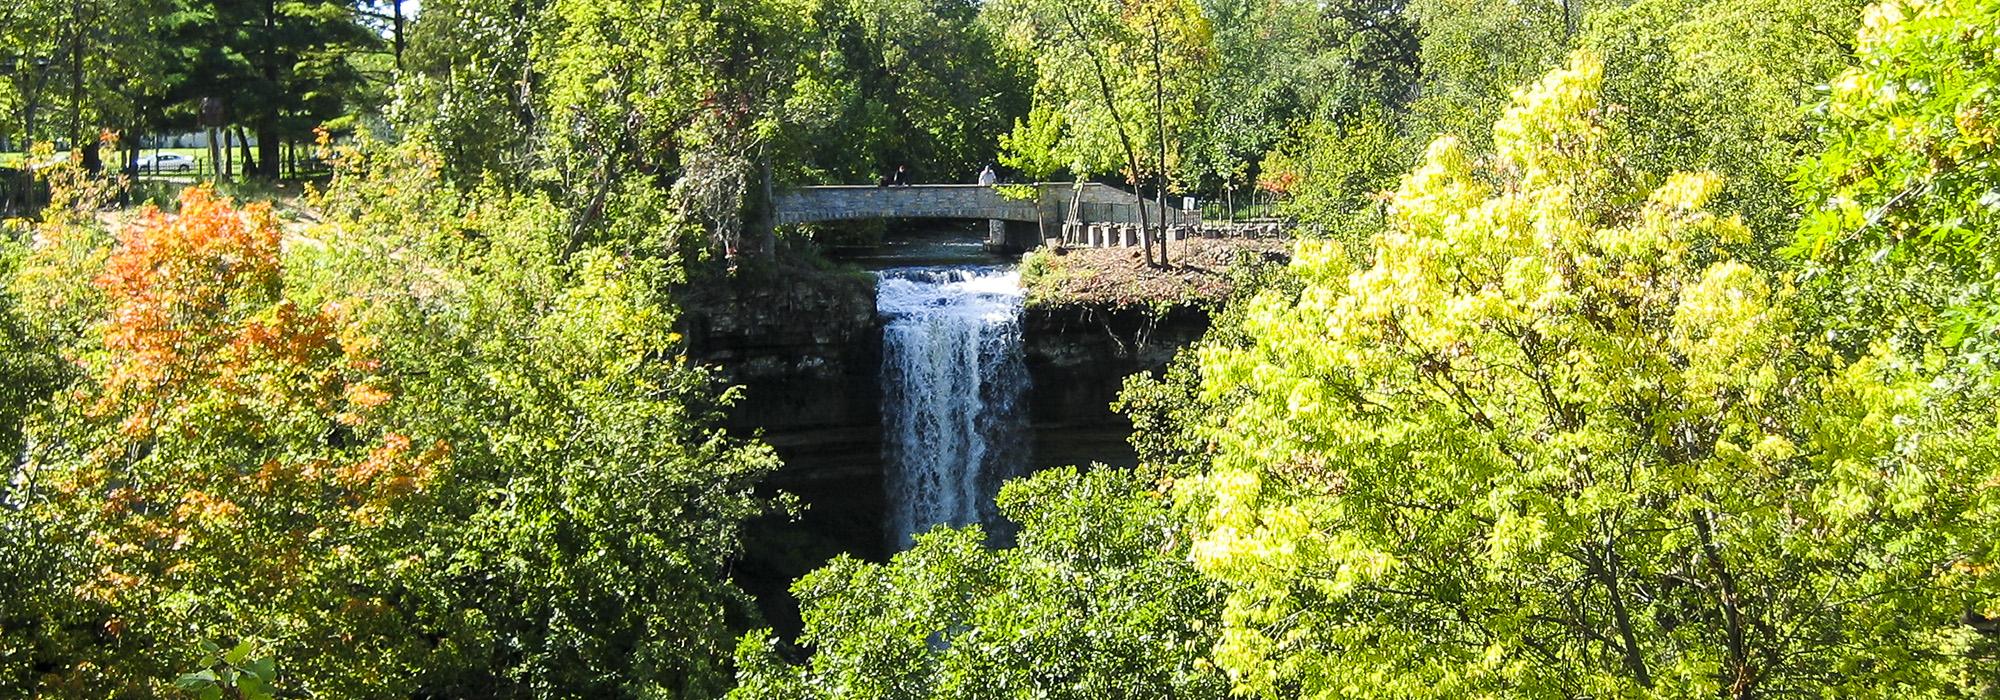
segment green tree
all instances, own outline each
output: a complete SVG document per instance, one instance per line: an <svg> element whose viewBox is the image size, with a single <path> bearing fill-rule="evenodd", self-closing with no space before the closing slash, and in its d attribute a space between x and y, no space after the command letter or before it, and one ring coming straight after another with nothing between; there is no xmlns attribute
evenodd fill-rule
<svg viewBox="0 0 2000 700"><path fill-rule="evenodd" d="M1343 241L1355 254L1366 250L1365 240L1384 226L1384 196L1411 161L1412 141L1400 133L1400 118L1376 108L1343 120L1314 122L1305 129L1296 147L1301 153L1292 158L1277 150L1263 162L1263 175L1268 179L1283 178L1288 170L1295 182L1282 206L1285 212L1311 231Z"/></svg>
<svg viewBox="0 0 2000 700"><path fill-rule="evenodd" d="M0 11L0 104L8 114L0 133L14 141L18 150L28 151L27 144L63 142L67 149L77 150L87 171L96 172L101 168L100 129L137 127L143 101L163 88L157 69L163 44L154 31L162 3L153 0L25 0Z"/></svg>
<svg viewBox="0 0 2000 700"><path fill-rule="evenodd" d="M1888 1L1869 8L1858 36L1859 64L1835 79L1820 123L1826 148L1800 168L1800 193L1808 212L1797 246L1828 274L1821 286L1834 330L1848 349L1887 342L1915 358L1939 343L1956 348L1956 357L1990 373L1992 353L2000 337L2000 259L1990 237L2000 222L2000 96L2000 32L1993 31L2000 4L1987 1L1956 0L1919 5Z"/></svg>
<svg viewBox="0 0 2000 700"><path fill-rule="evenodd" d="M0 287L0 467L11 473L19 463L26 447L23 437L23 424L35 408L47 400L63 373L52 339L45 336L22 311L18 292L9 284ZM0 229L0 283L11 282L28 251L24 241L15 240L25 229Z"/></svg>
<svg viewBox="0 0 2000 700"><path fill-rule="evenodd" d="M1750 236L1739 220L1706 207L1722 186L1713 174L1676 173L1648 192L1611 144L1600 103L1601 64L1585 54L1522 92L1493 130L1494 155L1480 167L1455 138L1439 139L1395 193L1390 224L1361 270L1333 243L1301 243L1294 265L1302 291L1259 298L1244 325L1248 346L1204 349L1201 373L1207 399L1228 407L1205 433L1213 455L1209 473L1179 482L1175 495L1200 532L1191 558L1230 589L1216 658L1242 691L1267 697L1660 696L1939 696L1993 692L1992 643L1976 624L2000 607L1992 535L1999 510L1992 436L1961 433L1926 405L1938 391L1895 358L1877 354L1846 361L1797 331L1789 283L1729 258L1723 247Z"/></svg>
<svg viewBox="0 0 2000 700"><path fill-rule="evenodd" d="M1794 163L1815 147L1807 119L1817 86L1827 83L1850 59L1849 30L1859 9L1853 1L1766 3L1646 0L1591 6L1575 20L1582 29L1570 35L1559 5L1552 14L1480 4L1419 3L1404 15L1425 17L1422 59L1424 101L1410 109L1396 109L1392 100L1315 119L1281 148L1274 162L1294 170L1286 211L1308 225L1357 242L1380 228L1380 196L1416 158L1424 140L1440 131L1478 142L1514 83L1541 68L1569 43L1586 47L1606 57L1605 117L1637 172L1697 169L1719 173L1726 184L1717 204L1744 213L1753 231L1766 238L1788 236L1797 211L1788 184ZM1778 247L1771 239L1736 248L1741 256L1767 260Z"/></svg>
<svg viewBox="0 0 2000 700"><path fill-rule="evenodd" d="M65 377L65 365L57 353L62 349L38 309L26 308L22 297L34 294L17 289L18 269L33 264L26 227L0 226L0 470L9 476L0 485L0 559L9 563L0 569L0 688L33 688L49 647L68 648L63 642L49 643L72 630L87 629L84 622L57 603L63 599L60 582L68 579L74 560L52 542L46 526L26 514L34 489L34 473L22 470L28 451L31 419L48 404ZM61 232L43 231L60 237Z"/></svg>
<svg viewBox="0 0 2000 700"><path fill-rule="evenodd" d="M732 698L1091 698L1224 697L1227 687L1221 674L1200 656L1216 637L1200 622L1215 615L1220 595L1186 563L1186 541L1163 499L1130 471L1101 468L1085 473L1066 467L1010 482L999 497L1003 511L1021 525L1016 547L990 550L979 528L935 529L887 564L872 564L844 557L798 581L797 586L807 625L801 641L817 650L802 666L785 662L766 632L745 636L737 654L740 682Z"/></svg>
<svg viewBox="0 0 2000 700"><path fill-rule="evenodd" d="M434 491L437 509L406 514L423 533L394 544L416 562L399 573L400 604L448 637L414 677L417 690L441 696L537 695L714 697L727 688L729 647L750 604L728 579L729 563L739 554L738 523L762 509L751 489L777 464L767 448L730 439L714 426L731 395L683 356L670 289L685 281L672 242L682 237L658 194L622 194L606 199L606 234L578 245L561 210L546 197L477 189L462 201L436 179L434 154L408 148L388 151L323 203L342 223L325 256L300 260L302 286L341 308L368 309L357 318L396 383L387 418L417 440L449 444L457 480Z"/></svg>
<svg viewBox="0 0 2000 700"><path fill-rule="evenodd" d="M1290 149L1288 156L1302 155L1342 131L1400 113L1417 94L1421 64L1418 28L1401 0L1356 0L1333 3L1214 0L1203 4L1215 27L1216 67L1206 87L1185 167L1196 170L1181 177L1191 182L1215 182L1228 191L1256 180L1258 161L1275 150ZM1389 170L1400 170L1406 164L1390 158ZM1317 168L1307 168L1307 178L1318 173Z"/></svg>
<svg viewBox="0 0 2000 700"><path fill-rule="evenodd" d="M1421 144L1438 135L1455 135L1474 148L1484 148L1490 127L1509 103L1510 92L1558 64L1571 46L1571 25L1585 10L1575 2L1515 4L1485 0L1412 0L1406 11L1417 22L1420 32L1421 78L1417 99L1409 106L1409 131Z"/></svg>
<svg viewBox="0 0 2000 700"><path fill-rule="evenodd" d="M1007 26L1013 50L1035 56L1036 84L1030 115L1002 140L1003 161L1038 178L1064 170L1079 178L1120 171L1143 199L1147 182L1155 184L1156 210L1151 214L1139 207L1147 264L1164 264L1165 235L1152 229L1154 221L1164 224L1165 200L1181 131L1193 121L1195 101L1211 60L1211 28L1191 0L1110 0L1079 3L1021 0L996 4L990 11ZM1156 239L1162 250L1156 255L1153 247Z"/></svg>
<svg viewBox="0 0 2000 700"><path fill-rule="evenodd" d="M1791 192L1791 173L1801 159L1818 149L1809 122L1810 111L1823 95L1818 90L1852 62L1852 33L1862 5L1854 0L1797 0L1780 3L1721 0L1642 0L1627 6L1594 12L1579 42L1606 57L1605 101L1618 107L1611 117L1636 169L1653 172L1690 168L1715 172L1726 178L1718 205L1740 212L1762 240L1738 253L1747 256L1766 256L1782 247L1797 221L1797 204Z"/></svg>
<svg viewBox="0 0 2000 700"><path fill-rule="evenodd" d="M1313 3L1246 0L1208 0L1201 7L1214 29L1214 67L1201 88L1195 122L1189 125L1177 176L1187 183L1230 190L1252 182L1256 160L1289 137L1298 122L1308 117L1321 85L1319 14Z"/></svg>
<svg viewBox="0 0 2000 700"><path fill-rule="evenodd" d="M435 0L424 4L421 18L410 28L403 69L386 113L410 140L425 143L442 157L441 177L465 189L489 180L516 187L529 185L542 166L536 152L530 148L538 127L534 88L537 78L530 60L530 45L546 1L516 2L509 0Z"/></svg>
<svg viewBox="0 0 2000 700"><path fill-rule="evenodd" d="M963 182L996 158L999 138L1026 109L1032 76L1024 56L1004 49L997 27L981 18L980 4L961 0L935 2L912 0L825 0L814 11L817 33L798 58L800 75L783 107L785 152L777 164L796 162L797 172L780 174L780 180L845 183L872 183L897 164L908 164L919 178Z"/></svg>
<svg viewBox="0 0 2000 700"><path fill-rule="evenodd" d="M1324 54L1322 72L1328 84L1316 107L1319 116L1338 118L1373 108L1401 109L1416 97L1422 72L1420 30L1402 0L1348 0L1322 5L1319 32Z"/></svg>
<svg viewBox="0 0 2000 700"><path fill-rule="evenodd" d="M255 155L245 142L242 148L243 174L275 179L281 174L286 144L310 140L314 129L330 122L342 127L357 114L373 110L381 102L377 92L387 76L366 74L370 59L383 53L383 40L352 0L153 0L159 5L146 16L162 48L148 68L163 84L141 104L146 127L164 130L193 130L199 126L203 99L219 100L226 123L246 130L257 139Z"/></svg>
<svg viewBox="0 0 2000 700"><path fill-rule="evenodd" d="M780 108L790 96L801 50L817 34L810 3L779 0L739 3L681 0L663 4L569 0L523 3L450 2L415 25L411 51L412 78L394 114L416 136L450 158L445 174L461 188L471 189L489 178L549 194L568 216L567 224L578 244L609 232L617 220L609 214L617 199L668 194L676 216L701 225L698 239L682 247L695 257L771 247L768 239L744 240L752 222L744 216L761 194L761 164L769 161L780 131ZM475 51L461 51L465 42L483 42Z"/></svg>

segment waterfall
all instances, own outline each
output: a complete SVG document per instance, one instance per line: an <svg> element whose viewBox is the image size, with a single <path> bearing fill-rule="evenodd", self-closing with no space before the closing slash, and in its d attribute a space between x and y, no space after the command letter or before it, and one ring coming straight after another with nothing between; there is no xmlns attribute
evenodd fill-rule
<svg viewBox="0 0 2000 700"><path fill-rule="evenodd" d="M892 551L909 547L912 536L942 522L957 526L982 522L990 533L1006 526L998 517L993 501L1003 480L1019 475L1026 460L1025 397L1028 379L1022 356L1020 317L1023 295L1017 272L1002 267L896 268L879 273L877 311L884 318L883 408L889 513L888 533Z"/></svg>

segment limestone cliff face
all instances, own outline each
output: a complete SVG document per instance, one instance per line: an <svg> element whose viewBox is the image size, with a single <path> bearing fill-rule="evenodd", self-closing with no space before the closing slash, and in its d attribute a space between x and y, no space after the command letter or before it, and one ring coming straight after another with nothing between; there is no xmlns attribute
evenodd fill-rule
<svg viewBox="0 0 2000 700"><path fill-rule="evenodd" d="M879 453L879 375L881 327L874 311L874 279L863 274L811 273L785 276L765 283L738 283L698 296L684 313L683 325L694 360L720 368L726 380L743 388L743 396L731 414L728 428L746 435L757 431L784 456L800 445L811 445L818 478L830 469L842 472L871 471ZM841 454L866 455L866 459L846 464L825 464L826 451L837 445Z"/></svg>
<svg viewBox="0 0 2000 700"><path fill-rule="evenodd" d="M1210 324L1209 312L1199 307L1177 306L1162 310L1128 306L1074 305L1051 308L1030 306L1023 321L1027 364L1034 384L1030 394L1031 420L1036 438L1033 464L1039 468L1096 462L1129 467L1137 461L1129 442L1130 421L1110 409L1128 375L1161 371L1181 349L1199 340Z"/></svg>
<svg viewBox="0 0 2000 700"><path fill-rule="evenodd" d="M759 489L768 495L781 491L796 495L806 508L799 514L773 513L745 524L745 553L732 575L757 600L765 621L789 636L799 631L799 612L788 590L791 582L842 552L872 559L883 558L883 516L887 507L883 481L880 406L881 325L876 316L874 279L864 274L802 273L759 281L710 285L693 293L681 320L693 360L714 367L743 392L725 425L734 436L760 438L772 446L785 465Z"/></svg>

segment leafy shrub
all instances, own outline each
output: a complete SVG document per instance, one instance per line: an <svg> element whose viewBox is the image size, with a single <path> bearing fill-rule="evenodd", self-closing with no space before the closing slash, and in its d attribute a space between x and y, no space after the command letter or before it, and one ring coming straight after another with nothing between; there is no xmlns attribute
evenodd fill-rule
<svg viewBox="0 0 2000 700"><path fill-rule="evenodd" d="M989 550L979 528L939 528L918 537L916 546L883 565L843 557L801 579L794 588L802 603L806 629L801 640L817 650L803 666L785 662L767 631L745 636L736 655L743 679L732 698L877 697L885 698L1140 697L1223 697L1224 677L1200 659L1200 650L1215 642L1214 631L1200 622L1216 614L1217 590L1197 578L1187 562L1185 542L1163 499L1130 470L1063 468L1007 483L998 499L1005 515L1021 524L1017 547Z"/></svg>

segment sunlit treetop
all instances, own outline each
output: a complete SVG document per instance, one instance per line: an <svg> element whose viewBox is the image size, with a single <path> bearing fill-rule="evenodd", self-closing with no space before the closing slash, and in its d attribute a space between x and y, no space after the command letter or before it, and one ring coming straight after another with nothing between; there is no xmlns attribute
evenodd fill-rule
<svg viewBox="0 0 2000 700"><path fill-rule="evenodd" d="M1927 389L1886 356L1845 364L1797 336L1788 281L1729 258L1727 247L1750 238L1738 217L1709 210L1721 178L1697 172L1653 177L1625 168L1604 127L1599 62L1585 53L1520 92L1493 130L1495 155L1475 158L1454 138L1437 139L1393 195L1389 223L1358 270L1335 242L1301 243L1292 268L1303 289L1257 298L1244 323L1247 345L1204 347L1201 372L1208 401L1233 408L1205 433L1214 450L1210 473L1180 482L1175 493L1201 532L1191 551L1198 568L1232 587L1216 659L1245 693L1267 697L1672 697L1956 687L1973 632L1958 621L1967 607L2000 613L1985 529L2000 511L1991 492L1968 487L1992 478L1991 446L1944 438L1912 413ZM1865 621L1892 619L1889 633Z"/></svg>
<svg viewBox="0 0 2000 700"><path fill-rule="evenodd" d="M1949 345L1971 340L1970 350L1990 354L2000 327L2000 256L1990 237L2000 224L2000 96L2000 3L1992 0L1893 0L1869 7L1857 36L1857 65L1833 81L1823 116L1825 151L1799 168L1800 189L1809 211L1799 242L1803 253L1854 272L1847 281L1866 316L1860 320L1903 342L1938 335Z"/></svg>

